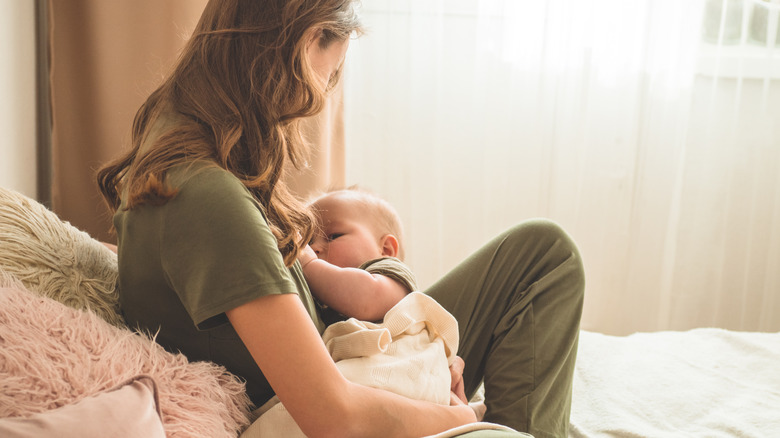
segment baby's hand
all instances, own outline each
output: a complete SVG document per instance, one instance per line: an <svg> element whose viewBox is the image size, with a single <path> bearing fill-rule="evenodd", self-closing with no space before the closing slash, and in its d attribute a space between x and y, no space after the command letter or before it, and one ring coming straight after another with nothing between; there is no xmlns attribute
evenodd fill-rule
<svg viewBox="0 0 780 438"><path fill-rule="evenodd" d="M313 249L307 244L300 252L298 256L298 261L300 262L302 269L310 262L317 259L317 256Z"/></svg>

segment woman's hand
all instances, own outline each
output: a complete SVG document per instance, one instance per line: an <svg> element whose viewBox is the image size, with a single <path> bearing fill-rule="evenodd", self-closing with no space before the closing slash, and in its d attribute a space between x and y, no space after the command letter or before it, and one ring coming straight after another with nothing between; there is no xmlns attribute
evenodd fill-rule
<svg viewBox="0 0 780 438"><path fill-rule="evenodd" d="M451 380L451 392L466 405L468 401L465 394L463 378L462 375L465 367L465 363L461 357L457 356L450 366Z"/></svg>
<svg viewBox="0 0 780 438"><path fill-rule="evenodd" d="M467 423L473 423L481 420L476 409L470 405L462 401L460 397L451 391L450 396L450 406L457 407L468 408L466 409L462 409L462 413L463 417Z"/></svg>
<svg viewBox="0 0 780 438"><path fill-rule="evenodd" d="M482 421L486 411L486 405L482 402L477 402L469 403L466 397L464 389L464 384L462 376L463 371L465 368L465 362L457 355L454 361L450 368L452 382L451 387L450 405L454 406L466 404L472 409L475 416L474 421Z"/></svg>

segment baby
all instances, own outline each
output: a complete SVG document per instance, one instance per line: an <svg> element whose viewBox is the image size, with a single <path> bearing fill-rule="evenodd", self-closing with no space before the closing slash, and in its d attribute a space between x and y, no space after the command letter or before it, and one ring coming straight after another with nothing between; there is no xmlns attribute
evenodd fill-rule
<svg viewBox="0 0 780 438"><path fill-rule="evenodd" d="M345 319L342 315L366 321L380 321L391 308L410 292L417 289L414 276L408 267L401 262L403 251L401 244L402 228L398 214L388 202L370 193L354 189L347 189L327 193L313 201L311 205L319 221L319 230L312 242L299 259L308 283L314 295L327 309L322 313L326 324Z"/></svg>
<svg viewBox="0 0 780 438"><path fill-rule="evenodd" d="M315 237L299 258L307 281L316 299L320 301L323 321L330 326L351 317L361 321L379 321L386 317L387 312L418 287L411 271L401 260L404 252L401 244L402 227L397 211L386 201L368 192L355 189L332 191L316 199L310 204L318 219L319 229ZM446 374L447 366L451 375L451 394L467 402L462 382L463 359L457 358L453 350L443 365ZM479 419L483 418L485 406L481 401L469 403ZM406 301L401 309L394 309L403 312L424 299L417 294L415 301ZM441 324L445 319L429 313L426 316ZM457 322L443 323L453 329L457 337ZM350 378L356 375L355 369L360 370L364 363L354 365ZM352 330L348 326L340 326L336 331L339 332ZM402 358L394 358L393 361L404 363ZM429 311L439 305L424 307ZM397 392L398 388L384 388ZM441 311L452 317L442 307ZM326 331L325 338L332 339ZM423 380L416 382L422 387ZM349 326L355 328L356 321ZM357 370L357 374L368 374ZM337 365L346 365L338 361Z"/></svg>

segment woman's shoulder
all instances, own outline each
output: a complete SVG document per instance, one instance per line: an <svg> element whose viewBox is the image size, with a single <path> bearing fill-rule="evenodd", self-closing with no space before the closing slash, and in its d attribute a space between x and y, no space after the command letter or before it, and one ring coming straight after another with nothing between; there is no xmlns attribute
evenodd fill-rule
<svg viewBox="0 0 780 438"><path fill-rule="evenodd" d="M169 183L175 188L181 190L185 189L189 191L198 190L202 190L214 192L221 192L226 189L236 190L237 189L244 191L246 188L237 177L230 172L218 166L216 163L203 160L198 160L190 162L179 164L173 167L168 173Z"/></svg>
<svg viewBox="0 0 780 438"><path fill-rule="evenodd" d="M195 161L175 166L168 174L168 183L178 192L174 199L181 197L180 201L189 199L198 201L209 200L228 202L240 199L254 203L254 198L246 187L235 175L212 162L202 161Z"/></svg>
<svg viewBox="0 0 780 438"><path fill-rule="evenodd" d="M169 212L190 213L200 216L215 214L256 215L259 211L260 215L264 216L262 207L250 192L238 178L230 172L213 163L198 161L179 165L171 170L168 177L170 185L177 190L176 195L169 202Z"/></svg>

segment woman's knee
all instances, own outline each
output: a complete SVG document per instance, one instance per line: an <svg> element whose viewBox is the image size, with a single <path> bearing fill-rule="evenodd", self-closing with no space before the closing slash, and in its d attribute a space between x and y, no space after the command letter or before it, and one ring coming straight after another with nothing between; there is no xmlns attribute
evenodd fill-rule
<svg viewBox="0 0 780 438"><path fill-rule="evenodd" d="M581 294L584 288L584 270L580 253L572 237L556 222L548 219L541 218L524 221L506 231L503 237L503 243L511 252L523 254L523 257L529 257L538 261L542 261L550 270L560 269L567 272L566 276L572 281L573 290Z"/></svg>
<svg viewBox="0 0 780 438"><path fill-rule="evenodd" d="M544 246L560 246L564 249L575 253L579 252L574 241L564 229L557 222L544 218L534 218L522 222L510 228L505 234L505 239L509 244L522 245L534 244Z"/></svg>

